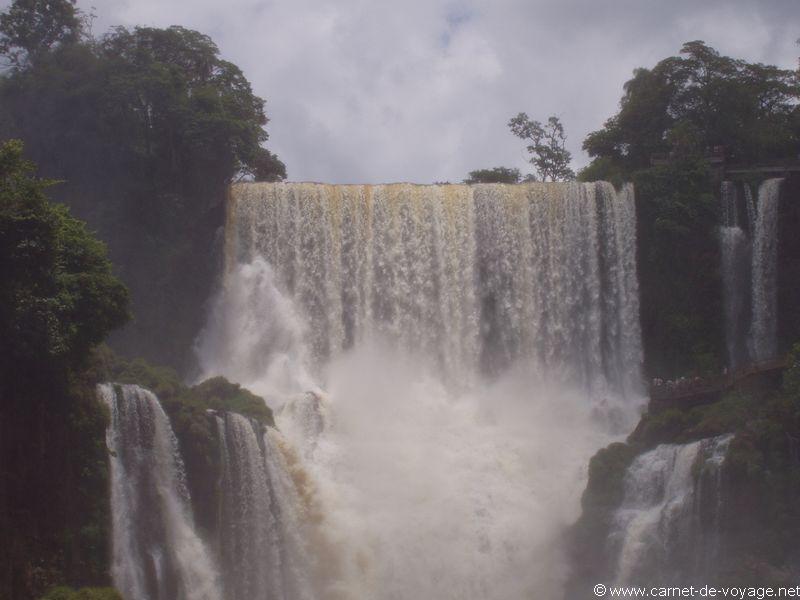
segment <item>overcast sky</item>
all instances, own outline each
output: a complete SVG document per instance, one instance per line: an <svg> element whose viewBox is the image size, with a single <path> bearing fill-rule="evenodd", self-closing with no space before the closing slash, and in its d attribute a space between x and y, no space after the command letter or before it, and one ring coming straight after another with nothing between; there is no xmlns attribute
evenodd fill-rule
<svg viewBox="0 0 800 600"><path fill-rule="evenodd" d="M472 169L504 165L528 171L523 143L507 130L508 119L522 110L540 121L553 113L563 119L576 169L588 161L580 148L582 139L616 112L623 85L637 66L651 66L663 58L677 53L683 42L700 38L730 56L795 68L800 49L794 42L800 35L800 0L396 0L392 2L364 0L79 0L79 7L96 11L95 35L114 25L187 26L211 35L224 57L240 66L258 94L267 100L269 147L286 163L290 180L350 183L461 181Z"/></svg>

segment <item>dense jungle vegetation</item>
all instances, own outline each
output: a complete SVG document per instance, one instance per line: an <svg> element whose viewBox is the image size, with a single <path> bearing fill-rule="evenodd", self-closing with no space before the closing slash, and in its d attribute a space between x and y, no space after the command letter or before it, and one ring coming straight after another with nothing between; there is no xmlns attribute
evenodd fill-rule
<svg viewBox="0 0 800 600"><path fill-rule="evenodd" d="M102 586L109 583L108 465L105 438L108 411L96 400L95 383L110 378L154 384L153 372L171 382L173 394L164 393L182 444L191 445L187 467L190 471L207 458L202 452L206 408L235 409L271 423L271 415L261 401L223 380L212 380L190 392L171 371L125 361L94 349L114 331L111 341L117 351L185 369L215 272L214 238L223 222L226 185L241 177L272 181L286 177L284 164L261 145L266 139L264 106L238 68L223 59L208 36L182 28L116 28L98 39L88 35L89 18L70 1L17 0L0 17L0 52L4 66L0 80L0 139L5 139L0 152L0 394L0 599L37 598L55 584ZM56 588L47 598L115 598L109 590Z"/></svg>
<svg viewBox="0 0 800 600"><path fill-rule="evenodd" d="M112 600L118 597L114 591L97 587L74 591L54 584L101 585L109 584L109 511L108 454L105 441L108 412L96 397L95 384L104 381L141 384L156 392L169 415L186 461L187 480L195 497L208 501L196 505L198 524L208 527L214 522L217 450L207 410L233 410L272 426L272 414L262 399L219 377L188 388L172 368L151 366L143 360L125 361L100 344L112 330L123 325L130 317L128 290L113 273L104 246L62 205L51 203L44 194L56 184L36 177L33 165L23 158L23 144L15 140L0 144L0 272L4 278L0 294L0 453L0 597L4 599L35 598L47 591L46 600Z"/></svg>
<svg viewBox="0 0 800 600"><path fill-rule="evenodd" d="M113 274L103 246L63 206L51 204L44 193L51 183L34 177L33 166L22 158L22 143L11 140L0 145L0 272L3 280L0 296L0 512L0 598L30 598L55 583L104 584L107 580L108 528L107 455L104 436L106 417L96 398L90 350L129 318L127 290Z"/></svg>

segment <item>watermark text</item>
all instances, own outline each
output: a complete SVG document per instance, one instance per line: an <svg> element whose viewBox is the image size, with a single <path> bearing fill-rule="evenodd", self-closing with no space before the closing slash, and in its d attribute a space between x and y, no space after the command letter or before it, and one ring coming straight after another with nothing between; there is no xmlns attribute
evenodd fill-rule
<svg viewBox="0 0 800 600"><path fill-rule="evenodd" d="M598 584L593 587L594 596L600 598L714 598L740 600L752 598L758 600L763 600L767 598L800 598L800 585L792 587L774 587L732 586L727 587L703 586L687 586L675 587L665 586L641 587L627 586L609 586L602 584Z"/></svg>

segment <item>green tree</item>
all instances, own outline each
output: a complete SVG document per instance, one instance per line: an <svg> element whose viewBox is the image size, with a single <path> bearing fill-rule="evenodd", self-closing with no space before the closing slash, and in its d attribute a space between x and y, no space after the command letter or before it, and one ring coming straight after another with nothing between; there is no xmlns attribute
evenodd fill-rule
<svg viewBox="0 0 800 600"><path fill-rule="evenodd" d="M265 148L259 147L256 151L255 155L241 170L241 178L248 177L257 182L275 182L284 180L286 176L285 164L274 154Z"/></svg>
<svg viewBox="0 0 800 600"><path fill-rule="evenodd" d="M800 90L797 72L723 56L700 40L685 43L679 55L664 59L651 69L637 69L632 79L625 84L619 112L607 121L602 129L588 135L582 147L606 168L623 170L628 173L648 167L654 155L674 156L681 151L673 146L670 133L675 128L692 128L697 134L697 145L704 151L723 146L728 159L738 162L753 162L792 156L800 139L800 112L797 107ZM599 163L588 172L598 175Z"/></svg>
<svg viewBox="0 0 800 600"><path fill-rule="evenodd" d="M672 377L689 373L719 372L723 365L722 312L722 296L719 272L719 245L717 235L717 208L708 163L700 153L667 164L636 171L632 177L637 196L638 244L638 268L640 288L642 333L645 346L645 369L651 375Z"/></svg>
<svg viewBox="0 0 800 600"><path fill-rule="evenodd" d="M81 34L83 29L79 11L75 8L76 0L15 0L7 12L0 15L0 54L5 55L11 65L19 68L27 62L33 62L44 53L53 49L56 45L75 42Z"/></svg>
<svg viewBox="0 0 800 600"><path fill-rule="evenodd" d="M19 376L20 371L47 363L74 366L84 360L90 349L127 320L127 289L111 274L111 265L105 254L105 247L87 231L84 224L70 216L65 207L49 204L44 191L51 183L33 177L33 166L23 158L21 141L8 141L0 146L0 270L3 274L3 285L0 294L0 362L3 366L3 378Z"/></svg>
<svg viewBox="0 0 800 600"><path fill-rule="evenodd" d="M544 125L538 121L531 120L526 113L522 112L509 121L508 125L514 135L529 142L527 149L532 156L528 161L534 165L539 179L543 181L561 181L574 179L575 175L569 166L571 161L571 154L566 148L566 137L563 125L557 117L551 116Z"/></svg>
<svg viewBox="0 0 800 600"><path fill-rule="evenodd" d="M39 165L43 176L65 181L52 191L55 199L68 205L108 243L110 258L131 292L135 321L111 339L112 346L127 356L138 355L185 370L191 360L190 346L204 319L201 299L209 297L217 268L213 251L218 228L224 224L226 189L231 182L246 179L277 181L284 179L287 171L279 158L262 146L267 139L264 105L238 67L220 57L219 49L207 35L181 27L160 28L116 28L95 42L72 36L53 44L38 46L36 61L26 61L0 80L0 137L22 139L31 158ZM27 10L29 20L40 21L44 4L17 0L6 14Z"/></svg>
<svg viewBox="0 0 800 600"><path fill-rule="evenodd" d="M106 101L115 108L108 116L117 123L117 132L131 137L126 147L132 152L130 158L141 164L144 175L154 189L198 196L198 187L214 182L218 191L244 172L262 179L279 180L285 178L285 166L259 144L267 140L264 100L254 95L250 85L238 67L220 58L218 48L207 35L173 25L168 29L140 28L130 30L119 27L103 39L100 55L106 65Z"/></svg>
<svg viewBox="0 0 800 600"><path fill-rule="evenodd" d="M513 168L509 168L500 166L489 169L483 169L475 170L470 172L468 178L463 181L467 184L484 183L501 183L514 184L519 183L522 178L519 169Z"/></svg>

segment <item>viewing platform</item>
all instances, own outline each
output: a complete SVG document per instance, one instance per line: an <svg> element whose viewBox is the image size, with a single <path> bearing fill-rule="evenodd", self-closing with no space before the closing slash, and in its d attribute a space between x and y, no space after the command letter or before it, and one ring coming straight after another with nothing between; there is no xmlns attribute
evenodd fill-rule
<svg viewBox="0 0 800 600"><path fill-rule="evenodd" d="M688 407L715 402L720 399L725 392L740 386L780 377L781 373L788 365L788 357L784 356L764 362L750 364L739 369L713 377L703 377L685 378L674 381L663 381L655 378L649 385L650 404L655 408L661 409L673 406L678 407Z"/></svg>
<svg viewBox="0 0 800 600"><path fill-rule="evenodd" d="M761 175L765 177L785 177L795 173L800 173L800 157L775 161L769 163L755 164L746 164L729 161L726 155L726 148L722 146L717 146L708 149L705 155L711 168L719 179L724 179L731 175ZM655 166L669 164L674 157L672 153L653 153L650 158L651 165Z"/></svg>
<svg viewBox="0 0 800 600"><path fill-rule="evenodd" d="M767 176L785 176L790 173L795 173L800 172L800 161L782 163L766 165L743 166L731 165L725 167L725 174L738 175L758 173Z"/></svg>

